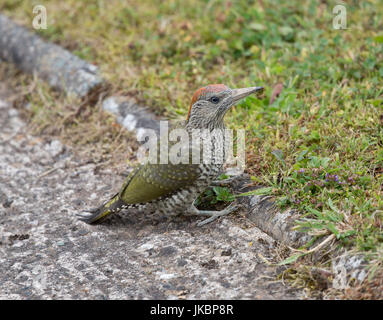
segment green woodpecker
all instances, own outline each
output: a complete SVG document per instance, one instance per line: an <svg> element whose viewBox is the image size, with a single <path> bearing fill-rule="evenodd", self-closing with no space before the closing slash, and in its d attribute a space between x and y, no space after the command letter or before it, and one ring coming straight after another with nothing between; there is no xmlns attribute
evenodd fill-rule
<svg viewBox="0 0 383 320"><path fill-rule="evenodd" d="M198 210L194 205L195 200L218 176L221 172L226 156L223 137L225 127L223 119L227 111L240 100L255 92L263 90L263 87L253 87L237 89L232 89L222 84L212 84L197 90L193 95L186 120L183 126L186 132L192 136L194 132L216 132L210 144L214 154L219 153L213 151L222 151L223 157L217 159L213 156L207 161L202 160L197 164L190 159L188 163L175 163L147 162L136 166L127 178L119 192L98 208L79 214L79 219L89 223L94 223L107 216L123 209L129 210L135 208L147 213L155 213L170 216L183 214L205 216L210 217L198 224L205 224L212 221L218 217L228 214L236 210L238 206L233 204L220 211ZM202 150L205 144L202 143Z"/></svg>

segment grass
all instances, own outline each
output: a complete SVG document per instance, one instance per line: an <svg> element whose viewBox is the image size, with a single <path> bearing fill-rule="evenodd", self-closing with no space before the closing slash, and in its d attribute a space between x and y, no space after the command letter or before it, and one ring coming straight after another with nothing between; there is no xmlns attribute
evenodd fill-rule
<svg viewBox="0 0 383 320"><path fill-rule="evenodd" d="M48 29L38 32L44 37L62 45L81 57L98 65L116 93L131 94L151 107L153 111L172 118L185 117L192 92L199 87L209 83L224 83L232 87L262 85L267 89L261 98L250 97L238 105L226 118L230 127L247 129L247 167L255 182L266 186L269 194L275 195L279 206L298 208L302 214L300 229L320 237L334 235L338 246L364 254L373 270L381 270L383 266L383 128L383 90L381 83L383 72L383 26L380 18L383 13L383 3L377 0L363 1L347 1L347 30L334 30L332 26L332 8L339 2L331 1L266 1L172 0L160 2L152 0L107 1L99 0L75 1L54 1L2 0L0 10L21 23L31 26L33 4L45 4L48 14ZM37 114L46 115L35 92L29 95ZM82 131L81 119L71 125Z"/></svg>

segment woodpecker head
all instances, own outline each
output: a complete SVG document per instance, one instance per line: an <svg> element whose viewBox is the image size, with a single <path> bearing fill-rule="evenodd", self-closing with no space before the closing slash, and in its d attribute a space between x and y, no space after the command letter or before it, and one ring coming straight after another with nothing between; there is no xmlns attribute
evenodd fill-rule
<svg viewBox="0 0 383 320"><path fill-rule="evenodd" d="M211 129L223 127L223 119L227 111L234 105L242 99L255 92L263 90L263 87L253 87L237 89L231 89L225 85L221 84L213 84L201 88L196 91L193 96L192 99L187 117L187 125L196 128L209 128Z"/></svg>

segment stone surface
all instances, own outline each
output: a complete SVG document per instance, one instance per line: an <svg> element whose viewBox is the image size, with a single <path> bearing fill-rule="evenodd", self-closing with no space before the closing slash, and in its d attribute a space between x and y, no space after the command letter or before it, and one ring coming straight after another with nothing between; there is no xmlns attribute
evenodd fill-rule
<svg viewBox="0 0 383 320"><path fill-rule="evenodd" d="M66 93L73 94L80 97L84 97L90 95L102 85L103 81L99 75L97 67L79 58L68 51L54 44L48 43L44 41L35 34L16 24L11 20L5 16L0 14L0 58L5 61L14 63L18 68L27 73L36 74L49 83L49 85Z"/></svg>
<svg viewBox="0 0 383 320"><path fill-rule="evenodd" d="M197 218L191 217L168 221L164 219L155 220L138 212L123 213L98 225L91 226L77 220L74 213L98 204L119 189L123 176L110 170L97 170L95 164L77 157L57 140L48 141L29 135L17 111L6 101L6 91L0 86L0 299L295 299L304 297L303 291L287 287L281 282L275 281L277 268L264 262L266 258L272 260L275 254L275 241L237 214L222 218L204 227L196 227Z"/></svg>
<svg viewBox="0 0 383 320"><path fill-rule="evenodd" d="M134 99L127 99L126 97L118 96L112 96L105 99L102 104L102 108L106 111L112 113L116 118L117 122L129 131L136 131L137 140L140 142L145 142L145 137L148 136L150 137L152 132L155 136L159 134L160 127L159 120L155 118L155 116L145 108L138 105Z"/></svg>

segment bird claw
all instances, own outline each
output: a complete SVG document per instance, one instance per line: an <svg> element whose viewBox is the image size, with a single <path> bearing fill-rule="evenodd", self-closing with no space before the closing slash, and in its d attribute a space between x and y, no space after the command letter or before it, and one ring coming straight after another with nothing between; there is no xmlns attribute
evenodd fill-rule
<svg viewBox="0 0 383 320"><path fill-rule="evenodd" d="M205 211L201 210L198 214L201 215L206 215L210 216L210 217L202 221L197 223L197 226L202 226L207 224L215 220L220 217L227 215L241 208L241 205L239 204L231 204L226 208L220 211Z"/></svg>

